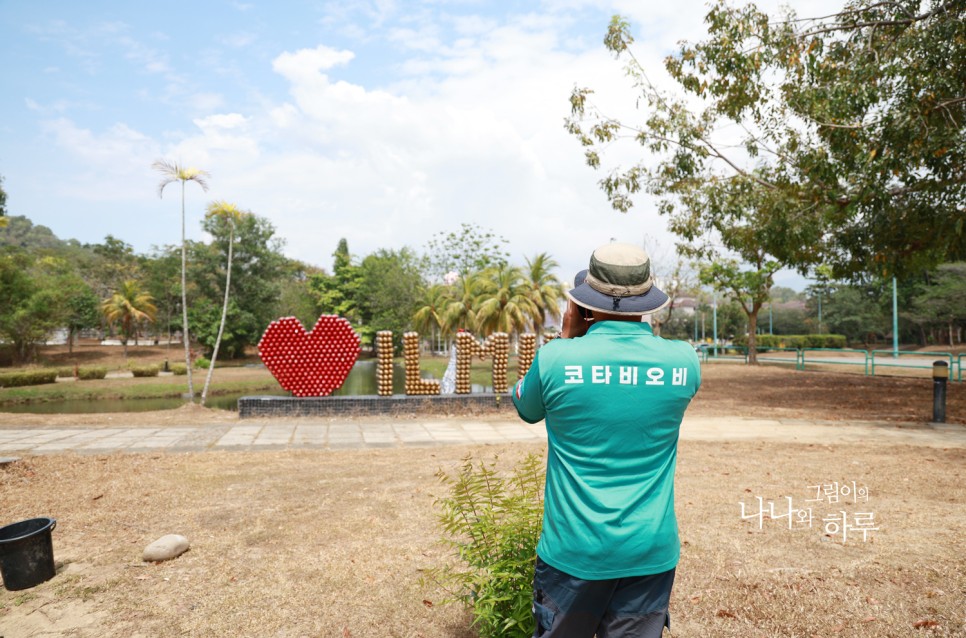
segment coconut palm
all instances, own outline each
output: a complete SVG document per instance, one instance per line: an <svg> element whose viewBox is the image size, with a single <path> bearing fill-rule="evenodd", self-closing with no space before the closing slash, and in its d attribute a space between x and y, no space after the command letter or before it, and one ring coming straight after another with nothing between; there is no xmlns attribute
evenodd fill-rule
<svg viewBox="0 0 966 638"><path fill-rule="evenodd" d="M454 334L460 329L474 331L478 330L477 309L481 302L481 293L482 275L478 272L470 272L458 278L453 285L450 298L445 306L442 317L442 329L445 334Z"/></svg>
<svg viewBox="0 0 966 638"><path fill-rule="evenodd" d="M219 327L201 397L201 405L204 406L215 365L225 325L228 307L231 277L235 224L246 214L237 208L235 204L225 201L216 201L209 204L207 208L206 217L223 219L229 226L228 248L225 291L223 306Z"/></svg>
<svg viewBox="0 0 966 638"><path fill-rule="evenodd" d="M480 281L480 302L477 308L476 316L479 329L484 336L497 332L511 333L524 331L537 313L536 305L529 295L530 291L520 268L508 265L486 269Z"/></svg>
<svg viewBox="0 0 966 638"><path fill-rule="evenodd" d="M533 328L535 333L539 335L542 331L548 316L556 321L561 315L559 301L565 297L564 287L552 271L560 266L548 253L539 253L532 259L526 258L527 266L524 272L525 283L528 289L528 295L535 305L536 313L533 317Z"/></svg>
<svg viewBox="0 0 966 638"><path fill-rule="evenodd" d="M451 287L441 284L434 284L425 290L423 298L423 305L418 308L413 315L412 322L415 330L422 332L430 332L434 330L443 330L444 324L444 314L446 306L451 300Z"/></svg>
<svg viewBox="0 0 966 638"><path fill-rule="evenodd" d="M138 325L143 321L154 321L157 310L152 296L146 292L142 291L137 281L127 280L122 285L120 289L114 292L112 296L102 302L101 309L104 316L110 325L120 324L123 336L124 355L127 359L127 342L133 333L137 345Z"/></svg>
<svg viewBox="0 0 966 638"><path fill-rule="evenodd" d="M163 190L167 185L177 181L181 183L182 268L181 275L183 324L182 328L187 374L188 400L193 402L194 394L192 376L192 365L190 353L186 284L186 244L184 195L186 182L191 181L196 182L204 191L208 190L206 178L211 177L207 172L196 168L184 167L177 163L160 160L156 160L151 167L162 173L163 177L158 188L159 197L163 197Z"/></svg>

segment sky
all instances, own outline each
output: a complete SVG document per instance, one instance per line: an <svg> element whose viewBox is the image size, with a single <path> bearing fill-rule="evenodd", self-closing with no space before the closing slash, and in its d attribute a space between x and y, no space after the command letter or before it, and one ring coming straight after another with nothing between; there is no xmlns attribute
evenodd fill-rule
<svg viewBox="0 0 966 638"><path fill-rule="evenodd" d="M206 1L154 3L95 0L0 0L0 167L10 215L24 215L62 238L98 244L110 233L143 253L180 242L180 184L172 184L158 197L159 173L150 166L159 158L210 172L208 192L189 182L185 190L188 238L205 240L200 224L207 203L222 199L271 220L288 256L329 270L339 238L344 238L357 259L377 250L409 247L423 254L431 237L471 224L506 238L513 264L545 251L560 263L559 275L564 281L586 265L593 248L612 240L646 245L659 272L672 270L675 241L650 196L640 194L629 214L612 210L597 182L605 175L586 166L579 142L563 128L574 86L593 87L595 103L608 113L637 122L644 119L622 67L601 44L611 16L620 13L631 22L635 54L655 83L666 84L662 62L682 40L697 41L704 35L705 3L694 0L663 2L632 0L485 1L481 0ZM801 289L807 282L793 273L782 272L775 283ZM636 162L641 150L616 150L612 161ZM758 6L775 11L778 3L768 0Z"/></svg>

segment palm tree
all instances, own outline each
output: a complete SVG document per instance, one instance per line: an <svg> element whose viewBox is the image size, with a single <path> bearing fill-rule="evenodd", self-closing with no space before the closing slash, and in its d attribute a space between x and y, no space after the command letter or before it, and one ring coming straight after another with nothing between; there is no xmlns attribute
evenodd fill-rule
<svg viewBox="0 0 966 638"><path fill-rule="evenodd" d="M548 316L556 320L561 316L559 301L564 298L564 287L552 271L560 266L548 253L539 253L532 259L526 258L527 266L524 274L529 296L536 308L536 313L533 318L533 324L534 332L539 335L542 331Z"/></svg>
<svg viewBox="0 0 966 638"><path fill-rule="evenodd" d="M495 332L504 332L510 334L524 331L538 311L529 294L530 290L527 286L520 268L509 265L487 269L481 281L481 301L478 306L476 315L479 329L485 337Z"/></svg>
<svg viewBox="0 0 966 638"><path fill-rule="evenodd" d="M229 298L235 225L246 214L237 208L235 204L225 201L216 201L209 204L207 208L206 217L216 217L225 220L229 226L228 250L225 291L221 320L201 397L201 405L204 406L206 399L226 321Z"/></svg>
<svg viewBox="0 0 966 638"><path fill-rule="evenodd" d="M157 310L152 296L146 292L142 291L137 281L127 280L122 285L120 289L114 292L112 296L102 302L101 310L109 324L114 325L120 321L123 336L124 354L127 359L127 342L133 331L135 341L137 345L138 324L143 321L154 321Z"/></svg>
<svg viewBox="0 0 966 638"><path fill-rule="evenodd" d="M449 300L445 305L442 317L442 331L446 334L452 334L461 329L473 331L478 330L477 309L480 303L480 298L482 278L480 273L471 272L459 277L453 285Z"/></svg>
<svg viewBox="0 0 966 638"><path fill-rule="evenodd" d="M434 330L442 331L444 324L444 314L446 306L451 300L451 287L441 284L434 284L424 291L423 305L416 310L412 318L413 325L416 330L422 332L430 332Z"/></svg>
<svg viewBox="0 0 966 638"><path fill-rule="evenodd" d="M163 197L163 190L167 185L176 181L181 181L182 260L181 279L182 295L183 337L187 374L188 400L193 402L194 394L192 376L192 365L190 353L186 285L186 242L184 194L186 181L193 181L199 184L204 191L208 190L206 178L210 176L207 172L196 168L182 167L180 164L163 160L156 160L151 167L162 173L163 177L158 187L159 197Z"/></svg>

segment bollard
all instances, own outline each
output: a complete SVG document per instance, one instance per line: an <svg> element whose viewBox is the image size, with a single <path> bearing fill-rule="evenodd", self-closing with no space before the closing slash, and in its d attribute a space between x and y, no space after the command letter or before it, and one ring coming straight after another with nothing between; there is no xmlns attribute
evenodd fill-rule
<svg viewBox="0 0 966 638"><path fill-rule="evenodd" d="M933 423L945 423L946 411L946 394L948 374L948 363L944 361L936 361L933 365Z"/></svg>

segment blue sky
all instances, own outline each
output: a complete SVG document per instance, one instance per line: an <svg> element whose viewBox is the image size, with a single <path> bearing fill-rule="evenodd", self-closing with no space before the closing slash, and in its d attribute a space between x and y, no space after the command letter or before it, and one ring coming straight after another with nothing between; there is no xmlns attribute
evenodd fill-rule
<svg viewBox="0 0 966 638"><path fill-rule="evenodd" d="M585 166L580 146L563 128L573 85L592 86L599 103L616 116L642 118L621 68L600 44L611 14L628 16L636 38L635 53L660 83L661 61L681 39L700 39L705 4L692 0L664 3L623 1L489 2L468 0L300 2L222 1L152 3L0 0L0 164L10 212L51 228L59 237L99 243L109 233L142 251L180 241L178 192L170 187L159 200L152 161L163 158L210 171L210 191L187 185L188 236L201 240L200 220L207 202L225 199L271 220L291 257L328 268L340 236L358 257L380 248L423 247L435 232L456 230L463 221L488 228L507 238L515 263L544 250L559 260L563 279L584 266L593 247L612 239L646 244L671 271L674 239L645 195L626 216L612 210L596 184L602 176ZM801 279L790 275L778 282L800 288Z"/></svg>

